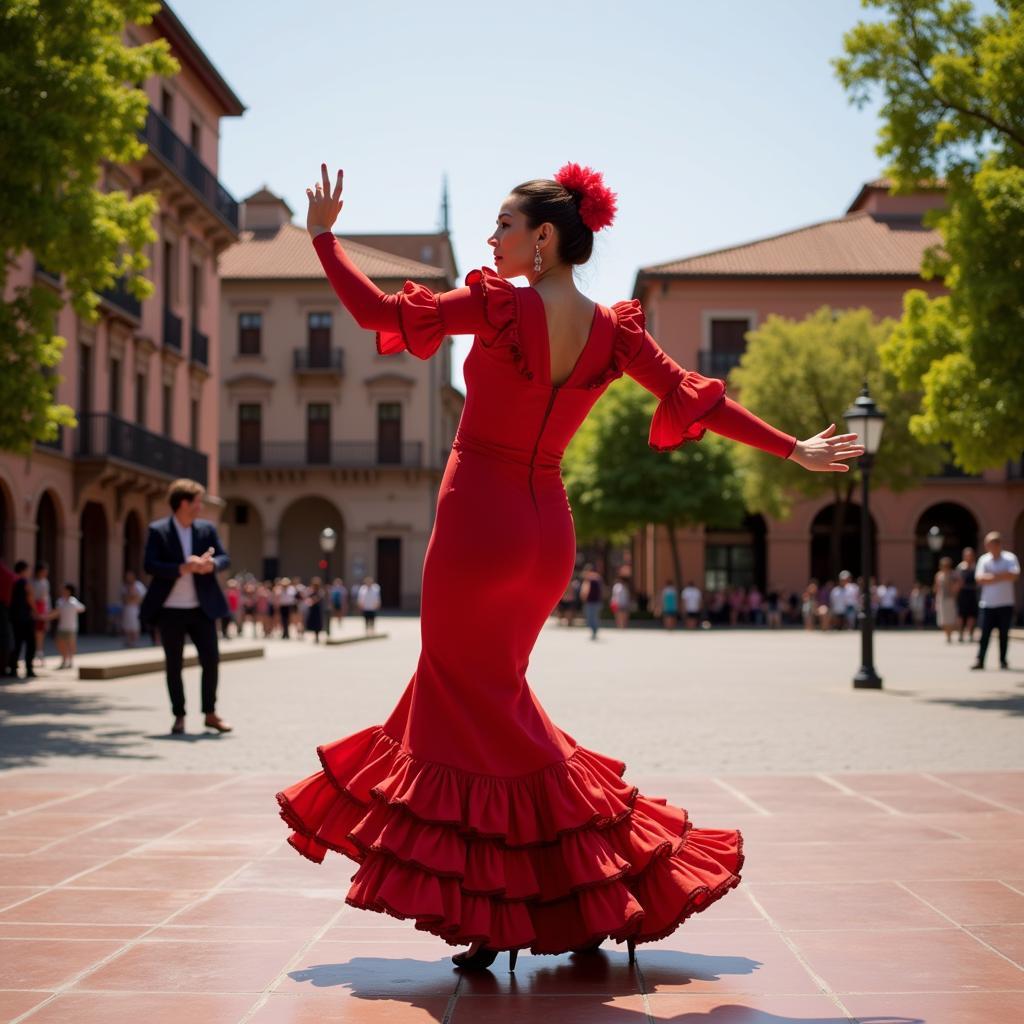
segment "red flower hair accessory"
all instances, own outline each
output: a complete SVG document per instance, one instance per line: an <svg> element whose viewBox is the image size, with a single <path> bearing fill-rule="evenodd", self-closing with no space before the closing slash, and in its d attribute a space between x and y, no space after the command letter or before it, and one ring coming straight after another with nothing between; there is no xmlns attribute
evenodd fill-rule
<svg viewBox="0 0 1024 1024"><path fill-rule="evenodd" d="M616 202L617 194L611 191L604 183L602 174L588 167L573 163L566 163L557 173L554 178L577 197L581 219L591 231L596 232L612 223L617 209Z"/></svg>

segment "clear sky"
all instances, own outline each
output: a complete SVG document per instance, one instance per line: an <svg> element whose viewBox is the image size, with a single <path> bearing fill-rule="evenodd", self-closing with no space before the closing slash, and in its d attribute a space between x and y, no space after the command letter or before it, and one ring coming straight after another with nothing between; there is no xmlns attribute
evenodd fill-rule
<svg viewBox="0 0 1024 1024"><path fill-rule="evenodd" d="M598 235L594 259L577 274L581 290L604 305L630 296L638 267L726 246L843 214L863 182L879 175L877 99L860 110L849 103L828 61L841 53L842 34L859 20L879 17L855 0L642 0L638 3L576 0L514 6L475 2L270 2L266 0L170 0L174 10L248 108L242 118L222 120L220 178L239 200L265 184L286 198L304 225L306 187L316 181L321 160L345 170L345 205L336 229L342 232L431 231L438 227L443 174L449 176L452 232L460 273L491 262L486 241L503 197L519 181L552 175L568 159L598 168L620 199L616 224ZM461 365L469 340L457 340L454 382L462 388Z"/></svg>

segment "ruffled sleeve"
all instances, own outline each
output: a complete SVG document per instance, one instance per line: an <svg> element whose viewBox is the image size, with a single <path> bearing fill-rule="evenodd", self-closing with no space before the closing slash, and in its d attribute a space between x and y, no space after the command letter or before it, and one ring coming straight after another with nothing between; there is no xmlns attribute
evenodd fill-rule
<svg viewBox="0 0 1024 1024"><path fill-rule="evenodd" d="M465 279L465 284L473 295L477 295L483 313L482 322L475 335L486 349L505 352L511 357L521 375L529 380L535 376L527 364L519 330L519 306L516 287L488 267L470 270Z"/></svg>
<svg viewBox="0 0 1024 1024"><path fill-rule="evenodd" d="M651 448L658 451L672 450L689 441L701 440L707 428L703 420L725 399L726 381L684 369L663 351L646 329L645 317L639 300L633 299L612 305L617 319L616 338L613 344L613 360L617 376L624 372L660 399L651 421L648 441Z"/></svg>
<svg viewBox="0 0 1024 1024"><path fill-rule="evenodd" d="M398 318L398 330L383 329L376 331L376 346L379 354L388 355L408 351L420 359L427 359L437 350L447 333L441 310L440 297L427 286L407 280L402 289L395 297L395 307Z"/></svg>

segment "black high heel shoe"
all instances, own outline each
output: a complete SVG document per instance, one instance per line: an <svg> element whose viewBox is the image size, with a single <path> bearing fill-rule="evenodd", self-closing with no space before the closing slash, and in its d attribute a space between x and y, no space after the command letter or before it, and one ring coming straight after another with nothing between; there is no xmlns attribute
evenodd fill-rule
<svg viewBox="0 0 1024 1024"><path fill-rule="evenodd" d="M482 945L475 954L471 957L460 954L453 955L452 959L456 966L465 968L482 970L488 968L495 960L499 952ZM514 972L518 953L518 949L509 950L509 970Z"/></svg>
<svg viewBox="0 0 1024 1024"><path fill-rule="evenodd" d="M634 938L627 939L628 959L629 964L631 965L635 964L635 952L636 942Z"/></svg>

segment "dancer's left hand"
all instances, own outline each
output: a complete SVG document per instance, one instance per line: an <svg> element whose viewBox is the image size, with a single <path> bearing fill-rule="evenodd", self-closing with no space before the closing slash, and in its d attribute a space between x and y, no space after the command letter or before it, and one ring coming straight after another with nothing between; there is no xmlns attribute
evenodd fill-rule
<svg viewBox="0 0 1024 1024"><path fill-rule="evenodd" d="M307 217L307 230L312 238L326 230L331 230L344 204L341 198L343 183L343 170L339 169L336 184L332 192L326 163L321 164L322 182L317 183L314 189L307 188L306 192L309 202Z"/></svg>

